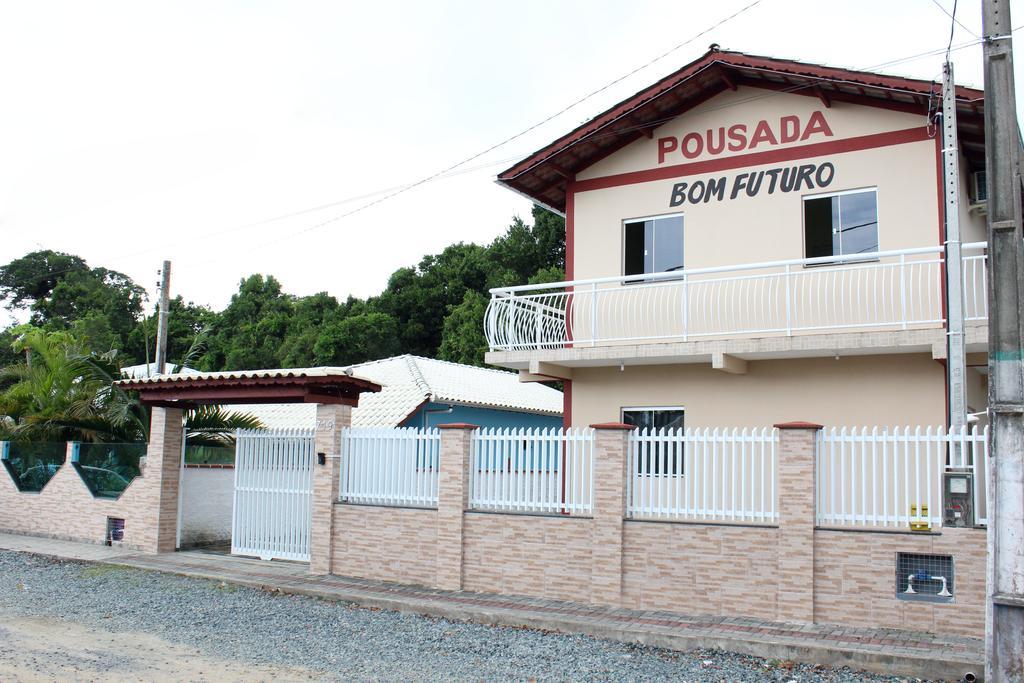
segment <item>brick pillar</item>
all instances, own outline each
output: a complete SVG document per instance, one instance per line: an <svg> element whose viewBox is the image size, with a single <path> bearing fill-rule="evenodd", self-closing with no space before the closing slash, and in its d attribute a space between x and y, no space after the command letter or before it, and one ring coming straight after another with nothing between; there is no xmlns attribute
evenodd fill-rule
<svg viewBox="0 0 1024 683"><path fill-rule="evenodd" d="M182 440L183 436L183 410L178 408L153 407L151 411L150 430L143 476L151 496L147 509L143 510L138 520L126 519L126 539L130 545L136 545L134 539L141 539L137 546L144 551L153 553L172 552L176 550ZM141 526L138 530L133 527L137 524Z"/></svg>
<svg viewBox="0 0 1024 683"><path fill-rule="evenodd" d="M352 406L337 404L318 404L316 415L315 448L317 461L314 465L310 549L310 573L316 575L326 575L330 573L333 548L333 524L334 506L339 497L341 460L341 434L343 429L351 425ZM318 463L321 452L325 456L323 465Z"/></svg>
<svg viewBox="0 0 1024 683"><path fill-rule="evenodd" d="M626 510L627 444L628 434L635 426L619 423L591 424L596 431L593 459L594 474L591 579L591 602L598 605L621 606L622 592L622 560L623 524Z"/></svg>
<svg viewBox="0 0 1024 683"><path fill-rule="evenodd" d="M814 563L815 491L815 464L818 435L821 425L803 422L775 424L780 431L778 458L778 480L777 497L779 509L778 586L778 618L784 622L813 623L814 611L813 567Z"/></svg>
<svg viewBox="0 0 1024 683"><path fill-rule="evenodd" d="M470 470L472 446L471 437L476 425L460 423L440 424L441 440L438 486L437 533L437 589L457 591L462 589L463 573L463 535L464 513L469 503Z"/></svg>

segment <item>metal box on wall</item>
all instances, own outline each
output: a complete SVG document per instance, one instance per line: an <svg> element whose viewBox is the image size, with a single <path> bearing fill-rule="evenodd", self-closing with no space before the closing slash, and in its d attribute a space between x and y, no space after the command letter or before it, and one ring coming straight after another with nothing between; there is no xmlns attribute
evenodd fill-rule
<svg viewBox="0 0 1024 683"><path fill-rule="evenodd" d="M973 475L969 472L957 472L951 471L944 474L943 483L943 525L949 527L974 527L975 513L973 507Z"/></svg>

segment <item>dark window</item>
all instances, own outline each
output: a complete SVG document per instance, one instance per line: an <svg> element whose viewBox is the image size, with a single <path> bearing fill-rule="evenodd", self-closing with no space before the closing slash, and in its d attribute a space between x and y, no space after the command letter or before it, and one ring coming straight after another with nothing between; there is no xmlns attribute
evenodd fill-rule
<svg viewBox="0 0 1024 683"><path fill-rule="evenodd" d="M681 441L673 440L664 442L643 445L637 455L637 474L642 476L663 474L678 475L684 474L684 450ZM665 429L680 430L684 429L684 411L680 408L628 408L622 410L622 419L625 424L635 425L642 431L651 433Z"/></svg>
<svg viewBox="0 0 1024 683"><path fill-rule="evenodd" d="M679 270L683 269L683 216L671 216L630 221L624 223L624 275L638 275Z"/></svg>
<svg viewBox="0 0 1024 683"><path fill-rule="evenodd" d="M805 256L809 258L837 256L848 257L878 251L877 193L873 189L828 196L804 198L804 209Z"/></svg>

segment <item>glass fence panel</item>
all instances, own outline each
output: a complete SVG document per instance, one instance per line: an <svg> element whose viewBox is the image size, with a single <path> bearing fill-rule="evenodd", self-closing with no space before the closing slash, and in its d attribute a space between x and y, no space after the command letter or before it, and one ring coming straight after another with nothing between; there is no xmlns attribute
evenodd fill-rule
<svg viewBox="0 0 1024 683"><path fill-rule="evenodd" d="M66 458L67 444L63 442L10 442L6 444L3 465L20 491L31 492L40 492L63 464Z"/></svg>
<svg viewBox="0 0 1024 683"><path fill-rule="evenodd" d="M140 473L140 459L146 455L146 443L124 443L120 444L98 443L81 443L79 447L78 459L74 466L94 496L108 498L117 498Z"/></svg>
<svg viewBox="0 0 1024 683"><path fill-rule="evenodd" d="M235 458L235 446L228 446L187 445L185 453L185 465L207 464L212 465L230 465L234 464Z"/></svg>

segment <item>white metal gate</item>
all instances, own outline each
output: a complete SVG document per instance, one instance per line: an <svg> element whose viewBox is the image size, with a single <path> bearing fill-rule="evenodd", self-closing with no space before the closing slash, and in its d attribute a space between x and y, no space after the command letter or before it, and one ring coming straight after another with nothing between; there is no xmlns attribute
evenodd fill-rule
<svg viewBox="0 0 1024 683"><path fill-rule="evenodd" d="M300 429L281 429L277 430L239 430L236 439L235 477L232 528L232 554L257 556L264 560L275 559L310 561L310 549L312 482L315 456L314 430Z"/></svg>

